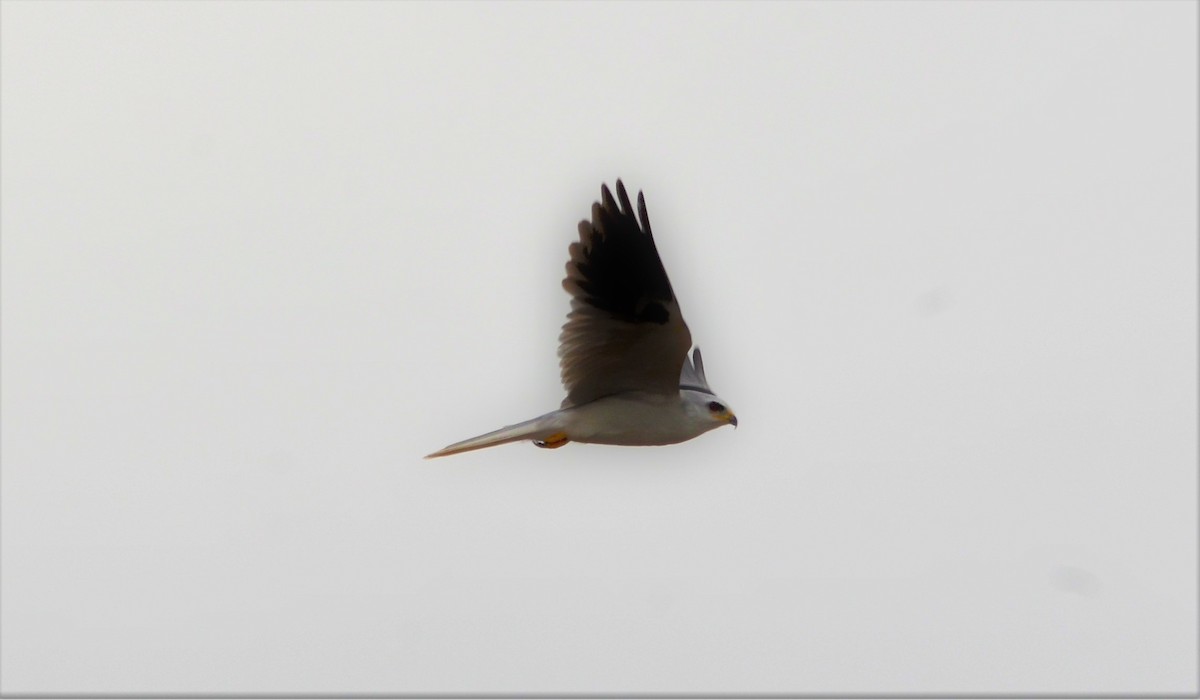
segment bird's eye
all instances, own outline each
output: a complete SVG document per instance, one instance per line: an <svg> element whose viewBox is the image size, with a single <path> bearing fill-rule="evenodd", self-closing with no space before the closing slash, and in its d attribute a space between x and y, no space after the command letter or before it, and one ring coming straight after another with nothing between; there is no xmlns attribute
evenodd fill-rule
<svg viewBox="0 0 1200 700"><path fill-rule="evenodd" d="M709 402L707 406L710 411L715 412L722 412L726 409L721 403L713 401L715 402Z"/></svg>

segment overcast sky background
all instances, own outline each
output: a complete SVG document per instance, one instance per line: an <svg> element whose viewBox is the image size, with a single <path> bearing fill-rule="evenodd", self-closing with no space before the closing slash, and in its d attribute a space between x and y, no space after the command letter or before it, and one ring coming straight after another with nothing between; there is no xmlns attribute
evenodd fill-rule
<svg viewBox="0 0 1200 700"><path fill-rule="evenodd" d="M2 336L0 692L1074 692L1197 692L1197 4L1191 2L666 4L4 3L2 11ZM512 445L430 462L420 458L443 445L546 412L562 399L554 347L569 301L559 287L568 247L603 183L618 178L645 194L659 248L715 390L735 408L741 424L671 448Z"/></svg>

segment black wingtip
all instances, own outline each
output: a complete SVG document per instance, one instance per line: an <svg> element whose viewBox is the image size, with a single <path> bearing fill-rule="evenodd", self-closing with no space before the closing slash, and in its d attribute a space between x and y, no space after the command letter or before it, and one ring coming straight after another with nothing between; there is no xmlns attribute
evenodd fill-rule
<svg viewBox="0 0 1200 700"><path fill-rule="evenodd" d="M653 236L649 221L648 214L643 193L639 190L638 197L638 214L641 225L646 234Z"/></svg>
<svg viewBox="0 0 1200 700"><path fill-rule="evenodd" d="M601 208L610 210L619 215L631 216L635 214L635 210L628 195L628 192L621 178L616 178L615 183L616 197L613 196L613 191L609 189L607 183L601 183L601 201L597 203ZM639 190L637 196L636 219L643 232L652 235L647 209L643 192ZM593 221L597 219L596 212L593 211Z"/></svg>
<svg viewBox="0 0 1200 700"><path fill-rule="evenodd" d="M634 210L626 190L622 183L618 179L617 186L617 191L618 199L621 208L620 213L627 216L633 216Z"/></svg>
<svg viewBox="0 0 1200 700"><path fill-rule="evenodd" d="M611 191L606 184L602 184L601 197L601 203L602 208L617 211L618 209L614 198ZM618 179L617 185L618 191L621 191L622 185Z"/></svg>

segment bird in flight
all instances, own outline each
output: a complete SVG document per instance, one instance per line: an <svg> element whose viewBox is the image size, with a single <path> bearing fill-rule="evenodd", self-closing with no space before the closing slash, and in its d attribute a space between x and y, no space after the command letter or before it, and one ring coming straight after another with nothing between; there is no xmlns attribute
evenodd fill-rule
<svg viewBox="0 0 1200 700"><path fill-rule="evenodd" d="M522 440L532 440L538 447L557 448L571 442L633 446L667 445L685 441L727 424L738 426L734 413L708 386L699 347L688 357L692 340L654 243L643 195L639 192L636 214L622 182L616 180L616 200L606 184L601 187L601 201L593 203L591 220L579 222L579 241L571 243L563 288L572 295L571 308L559 338L560 375L567 394L560 409L526 421L450 445L426 457L441 457Z"/></svg>

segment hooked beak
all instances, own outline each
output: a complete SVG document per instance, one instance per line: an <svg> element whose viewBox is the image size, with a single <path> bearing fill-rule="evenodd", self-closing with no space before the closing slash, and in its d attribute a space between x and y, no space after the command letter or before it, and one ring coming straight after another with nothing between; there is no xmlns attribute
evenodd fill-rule
<svg viewBox="0 0 1200 700"><path fill-rule="evenodd" d="M738 423L737 417L732 413L727 413L727 422L732 425L736 430Z"/></svg>

